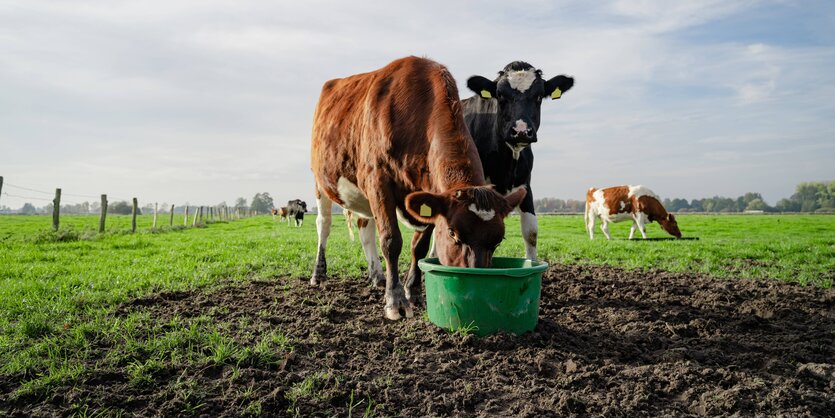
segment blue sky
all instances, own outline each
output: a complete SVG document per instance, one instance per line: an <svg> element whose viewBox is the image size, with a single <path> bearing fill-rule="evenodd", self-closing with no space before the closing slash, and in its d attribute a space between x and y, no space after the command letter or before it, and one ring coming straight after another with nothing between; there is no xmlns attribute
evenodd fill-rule
<svg viewBox="0 0 835 418"><path fill-rule="evenodd" d="M549 76L564 74L574 76L577 84L558 101L545 101L533 177L534 197L582 198L587 187L642 183L663 197L737 196L750 191L761 192L769 204L791 195L799 181L835 180L835 3L828 1L600 1L428 1L407 3L379 1L338 2L212 1L0 1L0 175L5 177L4 193L45 198L50 196L9 186L49 191L61 186L71 204L105 192L114 198L138 197L141 203L213 204L268 191L279 203L296 198L313 202L313 181L308 164L312 115L321 86L326 80L378 68L405 55L427 56L446 65L458 81L461 97L471 96L463 83L474 73L492 78L508 61L526 60ZM3 195L0 204L18 209L26 200L40 206L47 202Z"/></svg>

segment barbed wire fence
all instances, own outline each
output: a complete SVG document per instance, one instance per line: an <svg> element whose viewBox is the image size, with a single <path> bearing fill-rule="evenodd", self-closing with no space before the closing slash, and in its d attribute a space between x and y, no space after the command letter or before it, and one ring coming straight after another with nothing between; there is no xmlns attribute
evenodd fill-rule
<svg viewBox="0 0 835 418"><path fill-rule="evenodd" d="M138 197L127 198L103 194L97 196L85 194L69 193L64 193L61 188L56 188L54 192L50 192L5 182L4 177L0 175L0 203L3 203L3 196L32 201L50 202L44 207L48 207L51 202L52 216L52 229L56 231L60 228L60 220L62 197L94 199L93 204L88 201L72 203L66 206L73 205L90 204L90 208L94 209L95 199L100 199L98 208L99 220L98 233L105 233L108 208L111 201L118 202L131 202L131 232L135 232L137 228L137 217L140 212ZM183 227L188 227L190 220L191 228L208 221L229 221L257 215L259 213L250 208L237 206L231 207L225 204L213 205L192 205L187 203L181 206L183 217ZM159 203L155 202L153 206L153 218L152 229L158 228ZM174 221L176 204L171 204L169 211L169 227L174 227ZM21 192L9 193L8 188L23 191ZM41 196L32 196L33 192ZM87 214L95 213L88 210ZM190 209L195 209L191 214Z"/></svg>

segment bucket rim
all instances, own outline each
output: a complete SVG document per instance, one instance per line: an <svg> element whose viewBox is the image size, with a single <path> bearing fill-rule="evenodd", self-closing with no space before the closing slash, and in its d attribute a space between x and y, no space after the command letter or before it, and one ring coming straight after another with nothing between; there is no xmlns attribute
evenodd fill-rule
<svg viewBox="0 0 835 418"><path fill-rule="evenodd" d="M521 260L530 261L533 265L529 267L497 268L473 268L441 265L438 258L425 258L418 261L418 265L421 271L426 272L434 271L464 275L520 277L524 277L543 272L550 266L547 262L540 260L532 260L524 258L512 257L494 257L493 260Z"/></svg>

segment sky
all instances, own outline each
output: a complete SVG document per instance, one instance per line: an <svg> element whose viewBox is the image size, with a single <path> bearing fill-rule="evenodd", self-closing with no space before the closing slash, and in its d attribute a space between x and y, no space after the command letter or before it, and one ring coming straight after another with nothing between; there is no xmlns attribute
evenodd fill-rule
<svg viewBox="0 0 835 418"><path fill-rule="evenodd" d="M373 70L406 55L424 56L444 64L456 79L462 99L472 95L464 83L472 74L492 78L510 61L523 60L542 70L546 79L561 73L575 78L575 86L558 101L544 100L532 180L534 198L583 199L588 188L641 183L663 197L688 199L759 192L770 205L792 194L798 182L835 180L835 1L652 1L648 0L566 1L252 1L80 1L0 0L0 176L5 177L0 205L18 209L26 201L42 207L60 186L65 204L96 200L105 192L111 202L138 197L141 206L152 203L215 205L267 191L278 204L297 198L315 203L309 153L312 115L324 81Z"/></svg>

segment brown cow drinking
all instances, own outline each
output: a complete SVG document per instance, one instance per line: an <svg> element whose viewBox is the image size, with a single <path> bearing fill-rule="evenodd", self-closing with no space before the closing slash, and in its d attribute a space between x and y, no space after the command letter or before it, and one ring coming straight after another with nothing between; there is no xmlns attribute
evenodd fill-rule
<svg viewBox="0 0 835 418"><path fill-rule="evenodd" d="M630 232L629 239L633 238L635 230L639 230L645 240L646 239L645 224L655 221L666 231L677 238L682 238L674 215L667 213L660 200L650 189L640 185L635 186L625 185L600 189L590 188L587 192L585 211L585 224L591 240L594 238L595 219L599 216L602 222L601 229L607 239L611 239L608 228L608 222L617 222L632 219L633 223Z"/></svg>
<svg viewBox="0 0 835 418"><path fill-rule="evenodd" d="M394 320L401 318L400 309L411 318L413 305L420 302L421 275L416 262L428 252L431 232L435 230L435 247L442 265L488 267L495 249L505 236L504 218L526 196L524 188L504 198L486 183L476 147L464 123L456 83L445 67L428 59L408 57L393 62L380 70L329 81L324 85L314 116L311 156L311 163L316 182L318 247L317 260L311 279L313 285L326 278L326 245L331 226L331 203L336 203L361 218L359 234L369 266L369 274L376 285L383 284L383 276L374 238L375 227L387 268L385 275L385 317ZM411 264L404 288L399 279L397 262L402 246L402 237L397 223L398 219L415 230L411 243Z"/></svg>

